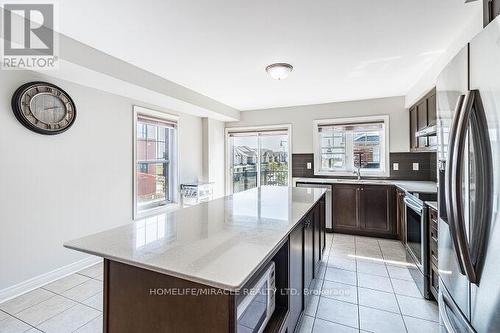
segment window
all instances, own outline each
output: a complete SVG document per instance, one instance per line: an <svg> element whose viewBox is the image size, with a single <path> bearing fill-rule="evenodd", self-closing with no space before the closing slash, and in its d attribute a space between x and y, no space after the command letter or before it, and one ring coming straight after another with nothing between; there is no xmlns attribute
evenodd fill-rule
<svg viewBox="0 0 500 333"><path fill-rule="evenodd" d="M387 169L389 153L387 145L388 139L388 125L389 121L388 116L378 116L374 117L364 117L344 119L340 119L318 120L314 121L314 153L315 175L338 175L343 176L352 175L359 167L361 175L374 176L388 176L388 169Z"/></svg>
<svg viewBox="0 0 500 333"><path fill-rule="evenodd" d="M262 128L232 128L228 129L226 138L228 147L226 160L228 161L227 184L229 193L235 193L263 185L288 186L291 177L289 156L289 126L284 125L282 126L273 126Z"/></svg>
<svg viewBox="0 0 500 333"><path fill-rule="evenodd" d="M135 118L134 183L134 216L135 218L147 215L165 207L167 204L177 202L177 117L138 107L134 107Z"/></svg>

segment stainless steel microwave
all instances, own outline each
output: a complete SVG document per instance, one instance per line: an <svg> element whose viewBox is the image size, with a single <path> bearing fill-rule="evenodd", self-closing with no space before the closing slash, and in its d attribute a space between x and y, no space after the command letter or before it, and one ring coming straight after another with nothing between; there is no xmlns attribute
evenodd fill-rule
<svg viewBox="0 0 500 333"><path fill-rule="evenodd" d="M276 292L275 283L275 266L274 262L271 262L259 279L253 286L253 287L246 291L246 295L237 307L237 333L262 333L275 309L275 296Z"/></svg>

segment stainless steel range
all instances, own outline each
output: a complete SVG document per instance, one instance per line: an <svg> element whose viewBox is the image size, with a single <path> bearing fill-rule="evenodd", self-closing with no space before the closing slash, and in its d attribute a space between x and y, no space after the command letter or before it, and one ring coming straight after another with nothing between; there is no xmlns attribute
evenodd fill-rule
<svg viewBox="0 0 500 333"><path fill-rule="evenodd" d="M429 242L428 235L429 226L427 218L427 208L424 204L424 201L432 201L436 200L437 194L418 193L414 193L407 192L404 199L406 207L406 225L405 244L408 261L415 264L408 267L413 278L419 290L424 298L431 299L430 284Z"/></svg>

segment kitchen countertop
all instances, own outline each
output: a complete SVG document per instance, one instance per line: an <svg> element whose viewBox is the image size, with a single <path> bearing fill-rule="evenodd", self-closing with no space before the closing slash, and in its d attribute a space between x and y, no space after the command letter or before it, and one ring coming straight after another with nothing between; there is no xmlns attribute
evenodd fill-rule
<svg viewBox="0 0 500 333"><path fill-rule="evenodd" d="M272 187L265 186L238 193L183 209L146 218L106 231L67 242L65 247L157 272L231 291L236 291L244 285L288 235L302 218L327 190L318 188Z"/></svg>
<svg viewBox="0 0 500 333"><path fill-rule="evenodd" d="M438 210L437 203L436 201L425 201L425 204L430 207L437 211Z"/></svg>
<svg viewBox="0 0 500 333"><path fill-rule="evenodd" d="M334 184L356 184L379 185L393 185L407 192L432 193L437 193L437 183L430 181L413 181L407 180L369 179L362 179L359 181L356 179L323 178L293 178L294 184L297 182L325 183Z"/></svg>

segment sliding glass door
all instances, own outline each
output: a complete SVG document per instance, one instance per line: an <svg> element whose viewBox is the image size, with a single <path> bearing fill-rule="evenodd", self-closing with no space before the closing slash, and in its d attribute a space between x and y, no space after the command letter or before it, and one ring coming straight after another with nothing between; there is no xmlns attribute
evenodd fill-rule
<svg viewBox="0 0 500 333"><path fill-rule="evenodd" d="M288 159L288 137L287 133L268 133L264 132L259 135L260 143L260 185L267 185L288 186L288 170L289 166Z"/></svg>
<svg viewBox="0 0 500 333"><path fill-rule="evenodd" d="M232 186L232 190L234 193L253 188L258 186L258 135L254 134L235 134L230 136L231 165L230 169L231 173Z"/></svg>
<svg viewBox="0 0 500 333"><path fill-rule="evenodd" d="M228 148L229 172L230 192L235 193L263 185L288 186L289 180L289 154L288 131L279 131L230 132L228 136L229 143Z"/></svg>

